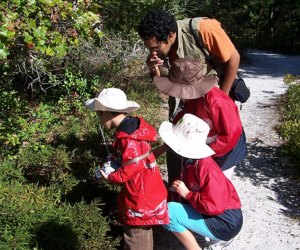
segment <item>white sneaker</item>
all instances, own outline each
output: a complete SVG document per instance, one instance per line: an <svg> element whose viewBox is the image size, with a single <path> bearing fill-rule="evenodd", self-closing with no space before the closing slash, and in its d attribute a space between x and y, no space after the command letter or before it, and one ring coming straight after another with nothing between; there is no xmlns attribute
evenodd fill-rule
<svg viewBox="0 0 300 250"><path fill-rule="evenodd" d="M211 240L210 238L202 236L203 235L197 235L195 236L198 243L202 249L209 249L209 245L210 246L220 241L218 240Z"/></svg>
<svg viewBox="0 0 300 250"><path fill-rule="evenodd" d="M224 250L228 249L226 247L230 245L233 241L233 239L232 239L228 241L221 241L223 240L215 241L214 242L214 243L209 245L208 248L205 249L210 250Z"/></svg>

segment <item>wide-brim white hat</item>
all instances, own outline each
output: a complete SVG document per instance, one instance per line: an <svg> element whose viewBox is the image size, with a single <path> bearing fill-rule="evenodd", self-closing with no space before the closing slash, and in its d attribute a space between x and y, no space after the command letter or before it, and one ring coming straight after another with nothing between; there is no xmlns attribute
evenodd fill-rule
<svg viewBox="0 0 300 250"><path fill-rule="evenodd" d="M117 88L106 88L108 89L103 89L97 97L86 101L85 104L88 109L92 111L107 111L125 113L130 113L140 108L140 105L133 101L131 101L127 100L127 97L125 93L121 90Z"/></svg>
<svg viewBox="0 0 300 250"><path fill-rule="evenodd" d="M159 129L159 134L165 143L178 154L184 157L194 159L200 159L208 157L216 153L206 144L206 139L209 132L209 128L208 124L198 117L191 114L186 114L174 125L171 123L166 121L162 123Z"/></svg>

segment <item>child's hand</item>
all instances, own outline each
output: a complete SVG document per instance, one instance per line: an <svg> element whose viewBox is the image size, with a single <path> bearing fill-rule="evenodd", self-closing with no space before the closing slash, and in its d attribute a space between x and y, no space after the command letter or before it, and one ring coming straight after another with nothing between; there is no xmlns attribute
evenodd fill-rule
<svg viewBox="0 0 300 250"><path fill-rule="evenodd" d="M175 180L172 184L172 186L175 190L181 197L186 198L186 197L190 191L186 186L184 182L180 180Z"/></svg>
<svg viewBox="0 0 300 250"><path fill-rule="evenodd" d="M107 174L102 170L100 168L100 171L102 175L102 176L106 181L108 178L108 174Z"/></svg>

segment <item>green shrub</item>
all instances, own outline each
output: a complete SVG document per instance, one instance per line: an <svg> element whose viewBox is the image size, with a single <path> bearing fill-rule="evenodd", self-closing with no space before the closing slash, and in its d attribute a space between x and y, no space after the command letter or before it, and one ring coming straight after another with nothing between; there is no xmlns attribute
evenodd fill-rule
<svg viewBox="0 0 300 250"><path fill-rule="evenodd" d="M136 112L137 115L141 115L147 121L152 125L158 129L160 124L163 120L167 119L167 116L161 112L162 108L162 100L160 92L156 88L153 83L150 82L145 79L144 82L136 82L129 87L127 91L128 97L140 104L141 107ZM140 97L143 96L143 99Z"/></svg>
<svg viewBox="0 0 300 250"><path fill-rule="evenodd" d="M20 116L27 112L26 101L19 95L17 91L9 88L2 88L0 85L0 100L1 98L0 107L0 159L6 155L8 150L20 144L20 139L18 135L18 131L20 131L20 125L18 121L19 116Z"/></svg>
<svg viewBox="0 0 300 250"><path fill-rule="evenodd" d="M283 100L284 102L283 108L284 112L283 115L285 120L292 120L299 121L300 119L300 76L296 77L297 76L287 75L284 80L288 85L288 89L285 96Z"/></svg>
<svg viewBox="0 0 300 250"><path fill-rule="evenodd" d="M0 105L0 118L1 120L6 118L10 116L13 116L18 115L26 110L25 102L21 98L16 90L3 87L0 87L0 96L1 100Z"/></svg>
<svg viewBox="0 0 300 250"><path fill-rule="evenodd" d="M14 49L24 47L23 51L26 49L35 52L41 52L50 56L64 56L69 46L77 44L79 35L86 37L86 38L95 33L101 36L102 33L94 24L99 21L99 16L91 11L91 4L84 1L80 1L75 3L61 0L51 1L2 1L0 7L3 11L0 17L1 26L0 31L1 38L0 49L0 59L7 58L9 54L12 54Z"/></svg>
<svg viewBox="0 0 300 250"><path fill-rule="evenodd" d="M54 107L50 104L45 104L41 103L37 106L33 106L36 104L27 102L27 107L23 109L13 112L6 117L2 119L3 123L2 130L6 132L6 135L3 135L0 137L8 147L22 144L22 142L27 142L31 140L35 137L42 135L44 136L48 130L49 126L53 123L57 121L57 117L53 114ZM15 141L11 141L8 137L16 137ZM25 106L24 100L21 101Z"/></svg>
<svg viewBox="0 0 300 250"><path fill-rule="evenodd" d="M299 157L300 145L300 77L293 76L288 74L285 78L285 82L289 85L287 91L281 99L280 102L282 121L280 125L278 125L276 129L279 134L285 141L285 151L292 156L295 160L295 162L299 162L300 156Z"/></svg>
<svg viewBox="0 0 300 250"><path fill-rule="evenodd" d="M22 183L25 182L25 177L24 179L23 173L21 169L16 167L14 161L7 159L3 160L5 161L0 161L0 173L3 173L1 174L0 175L0 182L6 182L12 184L16 182L18 183Z"/></svg>
<svg viewBox="0 0 300 250"><path fill-rule="evenodd" d="M61 182L65 177L69 170L69 160L68 153L65 148L61 145L55 148L49 145L34 145L33 147L31 146L22 147L17 157L17 166L22 169L24 174L30 181L35 183L38 182L41 184L48 184L57 182Z"/></svg>
<svg viewBox="0 0 300 250"><path fill-rule="evenodd" d="M118 239L112 239L106 235L109 229L108 223L105 218L101 215L100 202L96 200L87 205L82 201L73 205L63 202L60 198L60 193L58 189L48 188L39 188L33 185L28 185L16 184L12 185L2 182L0 184L0 195L1 199L0 208L0 249L72 249L114 249L118 243Z"/></svg>
<svg viewBox="0 0 300 250"><path fill-rule="evenodd" d="M127 39L137 38L137 34L135 32L138 24L141 18L145 14L150 10L155 9L163 9L173 14L178 18L186 17L185 11L190 12L191 6L190 1L180 0L173 0L169 1L163 0L142 0L128 1L124 5L122 1L114 0L105 0L101 2L101 11L103 14L102 16L105 28L114 32L118 34ZM197 1L197 6L199 10L199 1Z"/></svg>

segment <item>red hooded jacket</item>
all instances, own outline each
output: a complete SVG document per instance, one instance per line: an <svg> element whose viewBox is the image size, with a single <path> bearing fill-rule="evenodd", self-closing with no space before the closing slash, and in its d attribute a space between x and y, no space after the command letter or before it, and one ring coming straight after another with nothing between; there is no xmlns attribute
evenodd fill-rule
<svg viewBox="0 0 300 250"><path fill-rule="evenodd" d="M119 216L122 223L127 225L134 226L151 225L168 224L169 220L167 206L167 191L164 185L154 154L150 153L146 158L122 167L108 176L108 180L114 183L120 184L122 185L122 189L118 196L118 202ZM117 131L115 135L115 140L113 144L114 149L122 155L122 164L125 164L130 160L140 156L151 150L150 142L156 141L157 134L156 130L142 118L138 116L139 122L139 127L131 135L123 131Z"/></svg>
<svg viewBox="0 0 300 250"><path fill-rule="evenodd" d="M211 157L206 158L197 160L193 163L185 166L182 177L182 180L190 191L186 198L193 208L199 212L211 216L223 214L225 210L233 209L237 209L241 208L241 203L237 193L232 183L225 176L219 167Z"/></svg>
<svg viewBox="0 0 300 250"><path fill-rule="evenodd" d="M174 120L174 124L186 113L191 113L202 119L209 125L210 129L208 136L211 141L207 144L214 150L215 154L213 157L218 157L226 155L230 151L235 147L239 140L241 136L242 132L242 124L240 119L239 112L237 105L233 102L231 98L222 91L216 87L213 87L207 94L199 98L195 99L187 100L182 111L176 116Z"/></svg>

